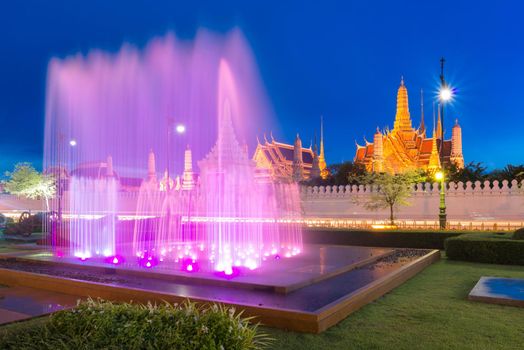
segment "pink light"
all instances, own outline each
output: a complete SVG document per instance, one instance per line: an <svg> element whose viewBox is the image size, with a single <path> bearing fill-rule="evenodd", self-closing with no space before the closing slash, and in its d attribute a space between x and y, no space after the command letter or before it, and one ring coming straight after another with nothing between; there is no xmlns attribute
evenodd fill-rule
<svg viewBox="0 0 524 350"><path fill-rule="evenodd" d="M109 257L105 258L105 262L111 264L115 265L122 264L125 260L123 256L117 255L113 255L115 256L107 256Z"/></svg>
<svg viewBox="0 0 524 350"><path fill-rule="evenodd" d="M152 266L151 262L148 261L146 264L146 267L149 268Z"/></svg>
<svg viewBox="0 0 524 350"><path fill-rule="evenodd" d="M199 265L196 260L189 258L187 258L182 260L182 271L189 272L196 272L200 270Z"/></svg>
<svg viewBox="0 0 524 350"><path fill-rule="evenodd" d="M230 280L240 275L241 273L241 269L237 267L230 267L232 268L228 268L223 271L216 271L215 274L216 276Z"/></svg>

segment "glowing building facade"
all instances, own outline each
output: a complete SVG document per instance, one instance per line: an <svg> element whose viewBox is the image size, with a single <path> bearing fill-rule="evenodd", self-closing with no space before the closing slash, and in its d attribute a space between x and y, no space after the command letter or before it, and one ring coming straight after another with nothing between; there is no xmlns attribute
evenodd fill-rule
<svg viewBox="0 0 524 350"><path fill-rule="evenodd" d="M453 164L460 168L464 167L464 160L462 150L462 132L457 119L452 130L452 136L450 140L442 140L442 124L439 112L437 124L437 130L433 130L431 137L427 137L423 111L423 102L421 102L421 119L419 128L413 128L408 105L408 92L402 78L397 95L397 103L395 120L393 129L382 131L378 129L374 135L373 142L366 141L365 146L357 145L354 161L365 166L368 171L398 173L410 170L421 169L432 171L448 165Z"/></svg>
<svg viewBox="0 0 524 350"><path fill-rule="evenodd" d="M264 135L264 143L258 142L253 158L256 164L258 178L264 180L282 182L297 182L316 178L320 177L326 179L329 174L327 167L324 150L323 123L321 118L320 143L320 153L316 144L303 149L301 137L297 134L293 145L275 141L272 135L269 142Z"/></svg>

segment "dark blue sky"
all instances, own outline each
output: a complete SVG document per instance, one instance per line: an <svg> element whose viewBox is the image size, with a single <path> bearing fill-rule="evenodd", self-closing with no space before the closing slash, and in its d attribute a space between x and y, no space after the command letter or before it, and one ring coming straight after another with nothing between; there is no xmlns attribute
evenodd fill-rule
<svg viewBox="0 0 524 350"><path fill-rule="evenodd" d="M410 98L411 115L418 126L420 112L419 89L425 90L426 122L431 121L431 104L438 79L440 57L445 55L447 80L458 89L457 99L447 112L446 129L450 132L452 119L458 117L463 129L465 161L481 161L490 167L501 167L508 163L524 163L524 142L522 138L522 121L524 113L524 27L522 20L524 6L521 2L441 1L213 1L125 1L121 0L61 1L4 1L0 6L0 169L2 173L18 161L30 161L40 166L42 149L46 66L52 56L64 56L97 48L115 51L126 41L142 46L151 38L172 31L188 39L202 26L223 33L236 26L242 30L252 46L265 86L280 124L279 138L292 143L295 132L301 132L307 145L318 125L319 115L324 114L326 155L329 164L353 159L356 139L362 144L364 135L370 140L376 127L392 126L395 112L396 92L402 74L405 78Z"/></svg>

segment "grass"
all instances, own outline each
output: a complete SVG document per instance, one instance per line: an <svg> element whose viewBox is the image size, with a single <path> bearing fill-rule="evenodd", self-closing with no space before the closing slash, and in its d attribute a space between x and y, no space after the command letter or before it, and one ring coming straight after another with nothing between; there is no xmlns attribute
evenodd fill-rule
<svg viewBox="0 0 524 350"><path fill-rule="evenodd" d="M290 332L269 328L261 328L263 332L275 339L270 349L306 350L327 349L452 349L522 349L524 330L524 308L494 305L468 301L466 297L481 276L491 276L524 278L524 269L520 266L506 266L450 261L443 259L382 298L356 312L340 323L319 335ZM5 331L25 332L28 328L41 326L46 320L41 318L0 327L0 339Z"/></svg>
<svg viewBox="0 0 524 350"><path fill-rule="evenodd" d="M522 349L524 333L524 308L494 305L468 301L466 297L481 276L492 276L524 278L524 268L516 266L491 265L450 261L443 259L382 298L356 312L340 323L320 335L302 334L267 328L263 330L276 340L274 344L275 349L408 349Z"/></svg>

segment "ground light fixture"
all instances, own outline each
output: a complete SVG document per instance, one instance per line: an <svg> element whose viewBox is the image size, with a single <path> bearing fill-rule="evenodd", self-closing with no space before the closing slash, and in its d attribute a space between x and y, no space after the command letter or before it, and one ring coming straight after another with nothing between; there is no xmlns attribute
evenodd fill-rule
<svg viewBox="0 0 524 350"><path fill-rule="evenodd" d="M447 223L446 205L445 202L445 181L444 183L445 177L444 173L441 169L434 174L436 180L440 182L440 192L439 215L439 226L441 230L442 230L446 229Z"/></svg>

